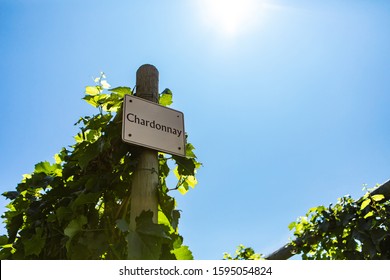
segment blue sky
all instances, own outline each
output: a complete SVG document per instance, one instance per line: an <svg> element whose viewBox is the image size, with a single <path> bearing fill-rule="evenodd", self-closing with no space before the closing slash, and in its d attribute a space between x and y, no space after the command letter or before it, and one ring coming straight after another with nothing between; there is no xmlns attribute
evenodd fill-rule
<svg viewBox="0 0 390 280"><path fill-rule="evenodd" d="M82 100L85 86L93 84L93 77L104 71L111 86L135 86L135 71L144 63L154 64L160 72L160 90L169 87L174 93L173 108L184 112L186 130L203 166L198 175L198 186L184 196L177 194L178 208L183 210L179 231L197 259L221 259L224 252L233 252L239 243L252 247L259 253L268 254L285 244L291 235L286 226L313 206L335 202L338 197L349 194L356 198L363 194L363 183L371 187L390 178L390 110L390 1L337 0L321 1L187 0L84 1L36 0L0 0L0 38L1 115L3 120L0 141L0 192L14 189L24 173L31 173L36 162L50 160L64 146L72 145L78 128L72 125L82 116L95 113L94 109ZM2 210L7 201L0 199Z"/></svg>

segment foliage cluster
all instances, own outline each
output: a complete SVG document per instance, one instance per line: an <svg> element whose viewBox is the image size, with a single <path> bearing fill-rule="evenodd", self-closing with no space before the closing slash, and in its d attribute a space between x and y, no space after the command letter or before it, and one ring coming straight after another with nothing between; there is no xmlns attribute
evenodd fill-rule
<svg viewBox="0 0 390 280"><path fill-rule="evenodd" d="M296 238L292 243L293 247L297 254L302 254L302 259L336 259L340 260L345 259L390 259L390 201L381 194L372 194L368 191L362 198L355 200L348 196L340 197L337 203L328 207L323 206L315 207L309 210L307 214L289 225L290 230L294 230L294 234Z"/></svg>
<svg viewBox="0 0 390 280"><path fill-rule="evenodd" d="M193 259L192 254L188 247L183 245L183 239L178 232L180 213L176 208L175 199L168 193L174 188L184 193L196 185L196 170L201 166L194 153L194 146L187 142L185 158L159 153L159 177L158 198L159 205L158 224L152 222L152 212L143 212L136 220L136 231L129 230L130 202L133 174L137 166L137 158L141 149L121 142L122 105L125 94L134 94L130 87L118 87L110 89L103 73L95 81L96 85L86 87L86 94L84 100L99 110L96 115L81 117L75 125L80 125L80 131L75 137L76 143L68 148L63 148L55 157L55 163L43 162L36 164L34 172L25 176L15 191L9 191L2 195L11 200L4 215L8 235L0 236L0 259ZM172 165L175 165L174 172L177 178L177 186L169 190L166 180ZM160 105L167 106L172 103L172 92L167 88L160 95ZM133 246L136 239L137 246Z"/></svg>
<svg viewBox="0 0 390 280"><path fill-rule="evenodd" d="M237 247L237 248L233 257L230 253L225 253L223 257L224 260L257 260L264 259L261 254L255 253L255 251L250 247L246 247L242 244Z"/></svg>
<svg viewBox="0 0 390 280"><path fill-rule="evenodd" d="M290 223L289 227L294 233L295 239L291 241L286 245L265 258L266 259L285 259L297 254L301 255L302 259L317 260L357 260L390 259L390 201L388 197L388 191L384 190L387 195L379 194L377 190L374 192L367 192L364 196L357 200L352 199L349 195L338 199L335 205L312 207L306 215L297 219L297 221ZM229 260L238 260L265 259L261 254L256 254L252 248L241 245L237 248L235 256L225 253L224 259Z"/></svg>

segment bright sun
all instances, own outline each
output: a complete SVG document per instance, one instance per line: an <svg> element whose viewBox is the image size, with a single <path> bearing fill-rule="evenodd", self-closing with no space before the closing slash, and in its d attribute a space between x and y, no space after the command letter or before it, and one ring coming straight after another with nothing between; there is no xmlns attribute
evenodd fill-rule
<svg viewBox="0 0 390 280"><path fill-rule="evenodd" d="M203 21L207 27L225 36L234 36L246 31L255 25L260 12L259 5L261 1L251 0L201 0L199 3Z"/></svg>

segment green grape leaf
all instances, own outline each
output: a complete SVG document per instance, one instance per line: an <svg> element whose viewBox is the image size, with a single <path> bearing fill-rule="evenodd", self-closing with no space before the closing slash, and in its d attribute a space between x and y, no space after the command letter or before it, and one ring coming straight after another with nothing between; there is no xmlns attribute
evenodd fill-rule
<svg viewBox="0 0 390 280"><path fill-rule="evenodd" d="M8 232L9 240L10 243L14 242L18 232L23 224L24 220L23 219L23 213L20 213L20 214L16 212L17 213L12 213L12 215L8 215L8 223L7 228Z"/></svg>
<svg viewBox="0 0 390 280"><path fill-rule="evenodd" d="M100 195L100 193L96 193L93 192L89 193L81 193L75 200L72 205L72 208L75 209L79 206L81 205L90 204L96 204L98 199Z"/></svg>
<svg viewBox="0 0 390 280"><path fill-rule="evenodd" d="M288 228L290 231L296 227L296 222L291 222L288 226Z"/></svg>
<svg viewBox="0 0 390 280"><path fill-rule="evenodd" d="M95 158L99 151L99 147L96 142L84 147L79 147L85 149L80 150L78 154L78 161L81 168L82 169L84 170L90 162L92 160Z"/></svg>
<svg viewBox="0 0 390 280"><path fill-rule="evenodd" d="M91 96L93 96L98 95L101 91L100 87L98 86L86 86L85 91L85 93Z"/></svg>
<svg viewBox="0 0 390 280"><path fill-rule="evenodd" d="M0 238L0 246L3 246L8 244L8 237L5 235L1 235Z"/></svg>
<svg viewBox="0 0 390 280"><path fill-rule="evenodd" d="M70 238L71 239L79 232L82 230L83 226L87 224L87 217L86 217L83 215L81 215L74 219L70 221L70 222L66 228L64 230L64 234Z"/></svg>
<svg viewBox="0 0 390 280"><path fill-rule="evenodd" d="M182 185L178 187L178 191L183 195L185 195L188 191L189 190L188 185L186 186Z"/></svg>
<svg viewBox="0 0 390 280"><path fill-rule="evenodd" d="M159 100L159 104L163 106L168 106L172 104L172 92L167 87L160 95Z"/></svg>
<svg viewBox="0 0 390 280"><path fill-rule="evenodd" d="M186 157L189 158L196 158L196 156L193 151L195 150L194 146L190 143L187 143L186 146Z"/></svg>
<svg viewBox="0 0 390 280"><path fill-rule="evenodd" d="M9 192L4 192L2 195L8 199L12 200L16 199L19 195L20 193L17 191L7 191Z"/></svg>
<svg viewBox="0 0 390 280"><path fill-rule="evenodd" d="M372 199L368 198L364 200L361 205L360 210L362 210L366 208L371 202L371 200Z"/></svg>
<svg viewBox="0 0 390 280"><path fill-rule="evenodd" d="M154 224L152 220L153 214L151 211L143 211L140 216L136 218L136 230L134 231L130 230L127 236L128 250L128 259L141 259L145 260L152 259L159 259L161 254L161 247L163 243L167 242L170 238L168 234L170 229L163 225L158 224Z"/></svg>
<svg viewBox="0 0 390 280"><path fill-rule="evenodd" d="M371 196L372 200L376 201L377 202L382 200L386 198L385 197L383 194L379 194Z"/></svg>
<svg viewBox="0 0 390 280"><path fill-rule="evenodd" d="M95 99L95 96L91 95L86 95L86 96L82 98L88 103L94 107L97 107L95 108L99 107L98 99Z"/></svg>
<svg viewBox="0 0 390 280"><path fill-rule="evenodd" d="M196 178L194 177L196 176L190 176L192 175L188 176L187 176L185 180L185 181L191 188L195 188L195 186L196 186L198 182Z"/></svg>
<svg viewBox="0 0 390 280"><path fill-rule="evenodd" d="M35 165L35 173L44 173L48 175L56 175L60 176L62 172L61 169L62 171L61 165L57 164L51 164L47 161L43 161L45 162L41 162Z"/></svg>
<svg viewBox="0 0 390 280"><path fill-rule="evenodd" d="M170 231L166 226L159 224L154 224L152 220L153 214L153 212L149 211L144 211L140 216L136 218L136 231L141 234L146 235L162 238L170 239L169 235L166 233Z"/></svg>
<svg viewBox="0 0 390 280"><path fill-rule="evenodd" d="M121 97L123 98L125 95L132 95L133 93L132 94L132 89L128 87L118 87L114 88L108 90L115 93L116 93Z"/></svg>
<svg viewBox="0 0 390 280"><path fill-rule="evenodd" d="M175 256L177 260L193 260L194 258L191 251L190 251L188 246L180 246L182 247L172 250L172 252Z"/></svg>
<svg viewBox="0 0 390 280"><path fill-rule="evenodd" d="M28 239L24 239L22 243L23 243L26 257L27 256L32 255L34 255L38 256L44 247L45 245L45 238L42 234L44 229L40 228L36 228L35 232L36 232L32 237Z"/></svg>
<svg viewBox="0 0 390 280"><path fill-rule="evenodd" d="M364 219L366 219L374 215L374 212L372 211L368 212L364 217Z"/></svg>
<svg viewBox="0 0 390 280"><path fill-rule="evenodd" d="M177 171L179 175L190 175L194 176L195 174L196 165L193 159L179 157L177 156L173 156L173 158L176 162L177 166Z"/></svg>
<svg viewBox="0 0 390 280"><path fill-rule="evenodd" d="M162 245L161 241L157 239L158 240L143 238L138 232L130 231L126 238L128 246L127 259L134 260L154 260L159 259L161 251L161 245Z"/></svg>

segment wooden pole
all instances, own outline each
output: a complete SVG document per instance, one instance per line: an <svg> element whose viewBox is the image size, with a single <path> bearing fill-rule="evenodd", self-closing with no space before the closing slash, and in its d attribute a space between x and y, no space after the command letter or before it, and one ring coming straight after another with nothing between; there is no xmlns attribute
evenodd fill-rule
<svg viewBox="0 0 390 280"><path fill-rule="evenodd" d="M136 230L136 223L135 219L144 211L152 211L153 215L153 222L157 224L158 218L158 211L157 188L159 180L158 173L158 156L157 152L143 147L139 156L136 170L133 175L132 189L131 191L130 230ZM157 103L159 100L158 88L159 76L159 72L153 65L145 64L138 69L136 75L136 96Z"/></svg>

